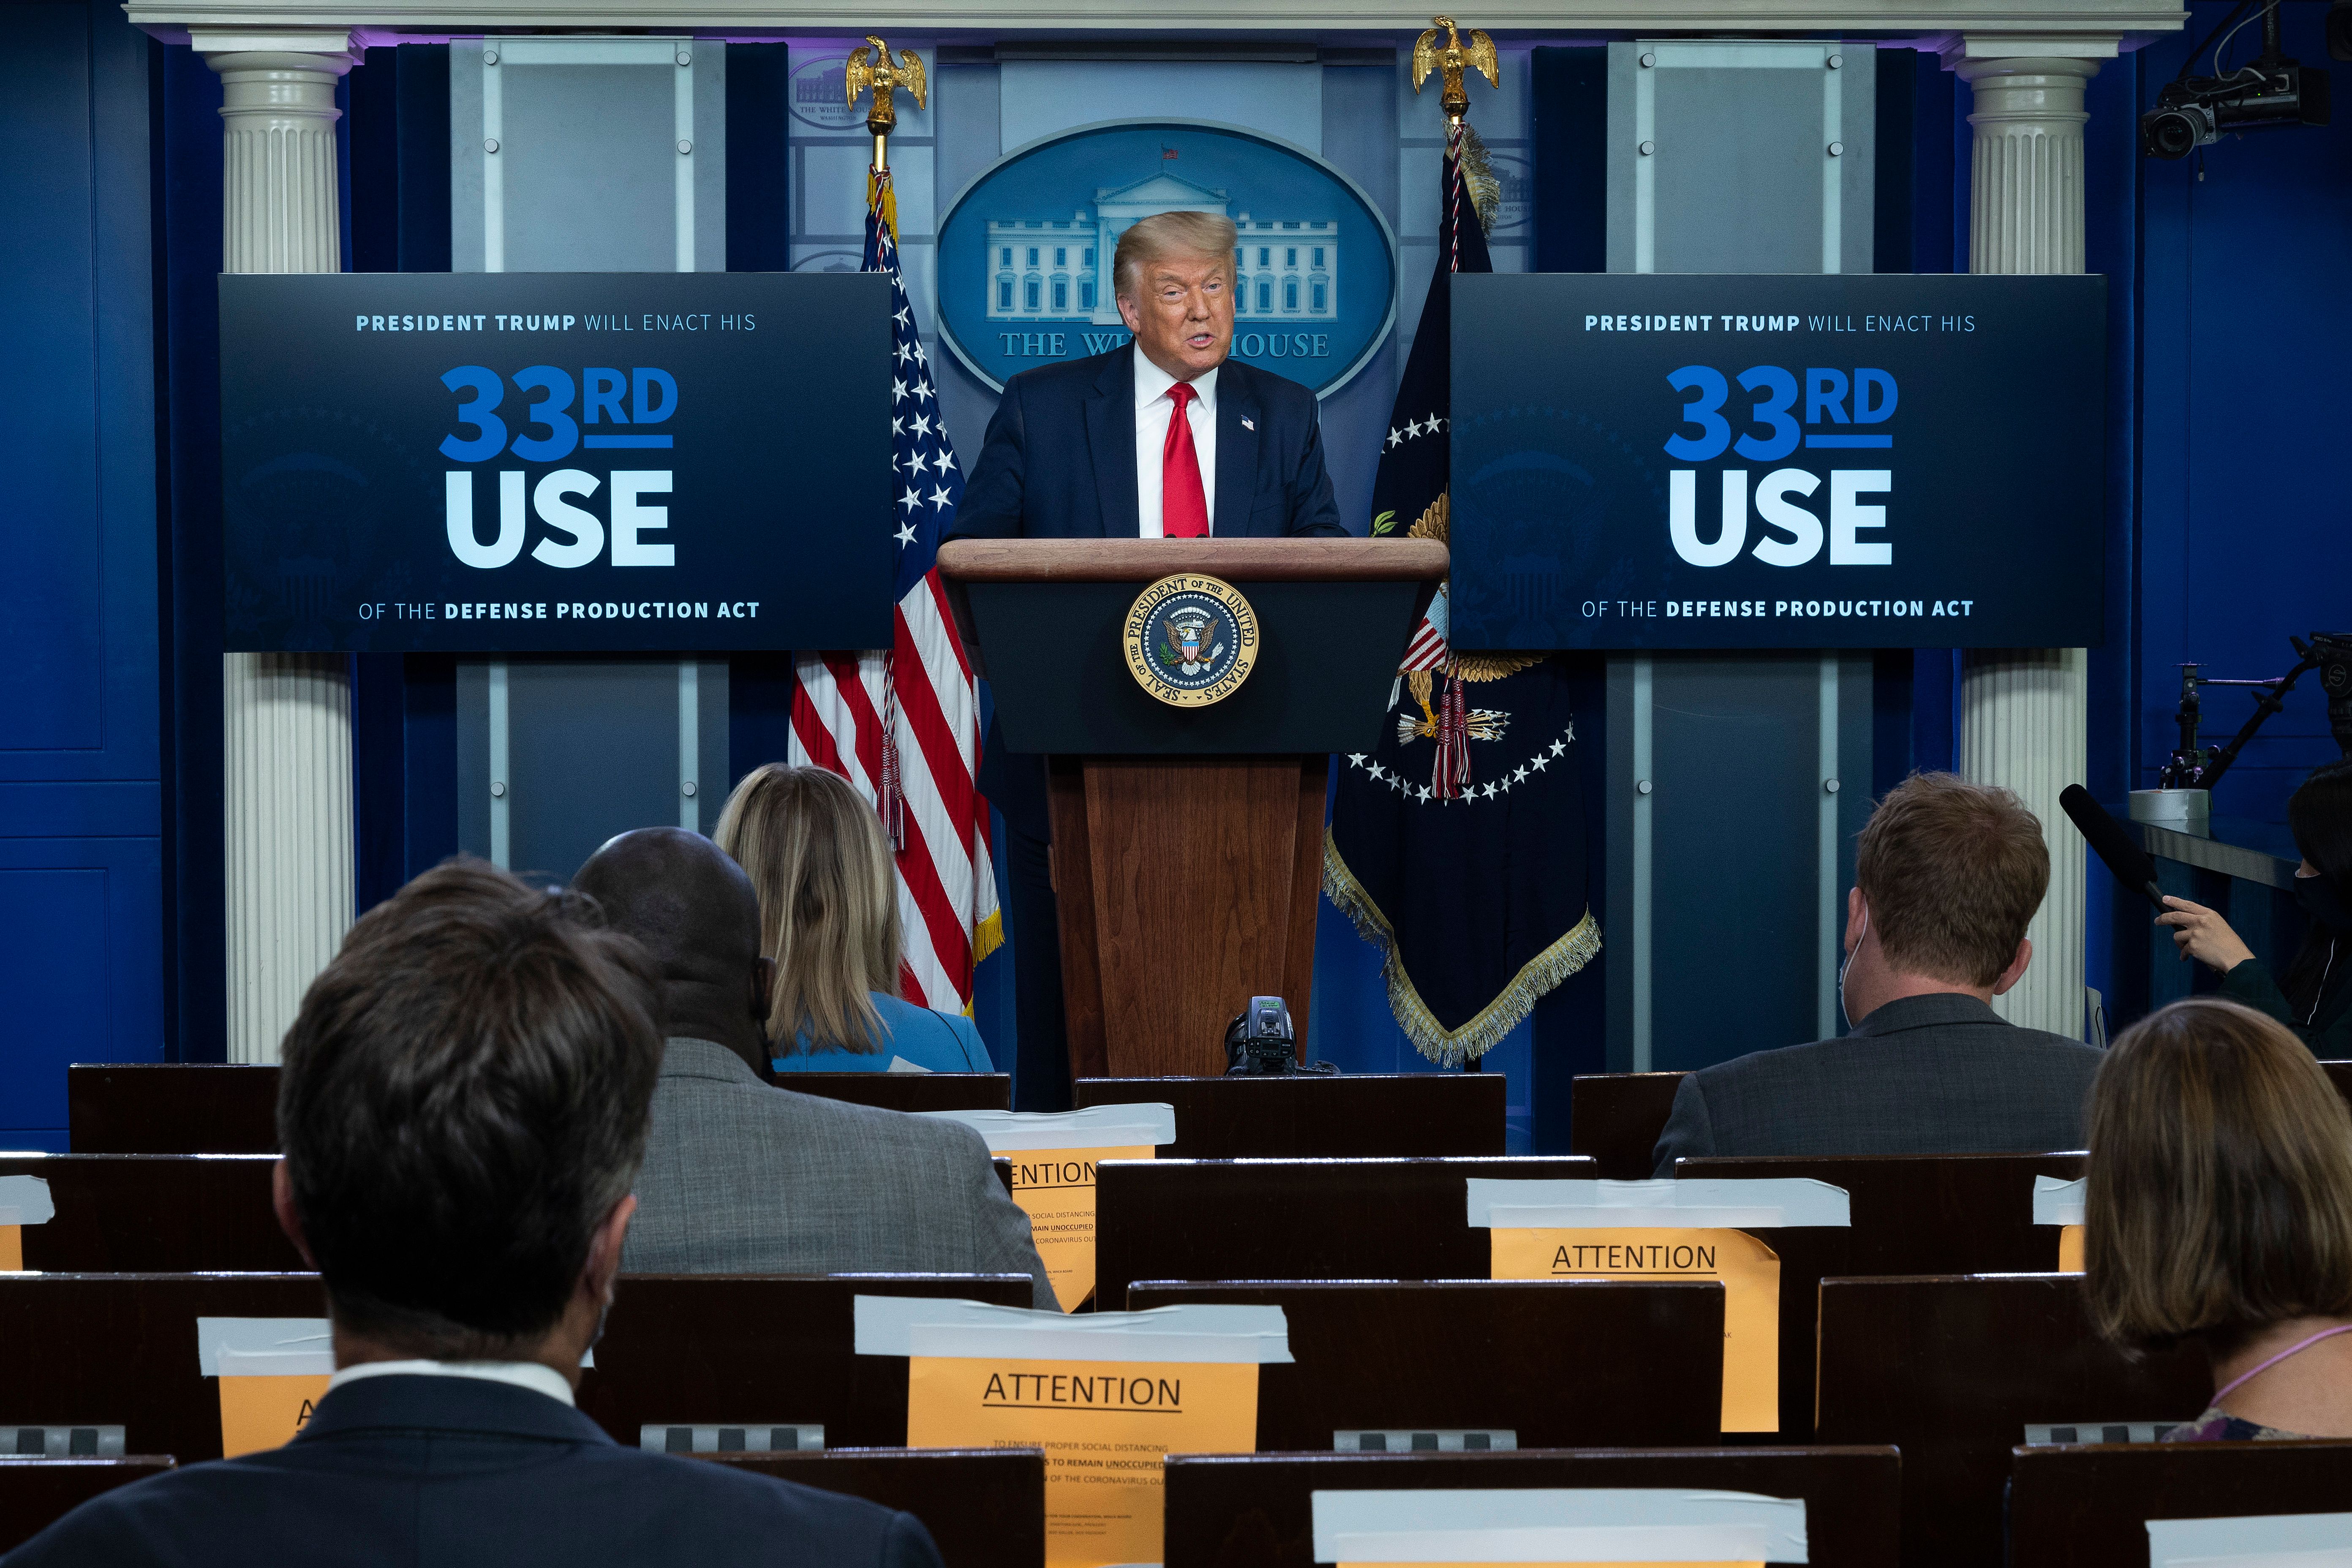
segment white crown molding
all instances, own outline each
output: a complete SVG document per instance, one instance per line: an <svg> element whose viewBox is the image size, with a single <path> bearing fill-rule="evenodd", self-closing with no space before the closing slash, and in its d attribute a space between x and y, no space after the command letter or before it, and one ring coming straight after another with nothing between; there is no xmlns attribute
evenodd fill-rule
<svg viewBox="0 0 2352 1568"><path fill-rule="evenodd" d="M192 25L187 29L189 44L197 54L287 53L358 56L368 42L359 32L345 25L329 28L259 27L245 26L220 28Z"/></svg>
<svg viewBox="0 0 2352 1568"><path fill-rule="evenodd" d="M1308 0L129 0L131 23L173 42L195 30L249 29L276 37L322 30L355 30L375 44L501 31L651 29L736 36L888 33L985 40L1024 34L1088 37L1130 35L1243 37L1274 33L1327 40L1408 40L1428 25L1429 5L1392 0L1346 7ZM2101 58L2182 29L2186 14L2181 4L2143 0L1494 0L1465 19L1509 39L1595 36L1804 34L1915 41L1955 58L1988 58L2012 38L2045 55Z"/></svg>

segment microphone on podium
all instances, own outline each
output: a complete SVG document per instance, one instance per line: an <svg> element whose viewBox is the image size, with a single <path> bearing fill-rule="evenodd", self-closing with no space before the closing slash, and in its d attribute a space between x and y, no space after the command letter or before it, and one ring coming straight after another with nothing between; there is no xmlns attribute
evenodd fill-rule
<svg viewBox="0 0 2352 1568"><path fill-rule="evenodd" d="M2071 784L2061 792L2060 804L2095 855L2126 886L2143 894L2159 911L2166 907L2153 860L2122 826L2081 784Z"/></svg>

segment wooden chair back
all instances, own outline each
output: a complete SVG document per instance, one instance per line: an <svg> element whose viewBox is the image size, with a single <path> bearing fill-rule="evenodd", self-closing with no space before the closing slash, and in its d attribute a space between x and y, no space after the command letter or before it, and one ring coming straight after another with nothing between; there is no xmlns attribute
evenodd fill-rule
<svg viewBox="0 0 2352 1568"><path fill-rule="evenodd" d="M1832 1279L1820 1283L1819 1440L1894 1444L1903 1454L1906 1568L1941 1568L1998 1562L2011 1449L2025 1440L2027 1424L2087 1426L2095 1436L2106 1424L2184 1422L2200 1412L2212 1387L2206 1356L2192 1345L2133 1363L2100 1339L2085 1317L2079 1274Z"/></svg>
<svg viewBox="0 0 2352 1568"><path fill-rule="evenodd" d="M1311 1496L1318 1490L1583 1488L1660 1488L1741 1491L1805 1501L1810 1568L1883 1568L1896 1558L1900 1512L1900 1456L1891 1447L1738 1448L1533 1450L1481 1454L1171 1456L1166 1464L1165 1568L1314 1568Z"/></svg>
<svg viewBox="0 0 2352 1568"><path fill-rule="evenodd" d="M1127 1292L1131 1310L1192 1302L1274 1305L1285 1311L1294 1362L1259 1369L1257 1451L1330 1449L1337 1431L1396 1433L1391 1447L1409 1449L1416 1436L1437 1444L1440 1433L1507 1433L1516 1447L1713 1445L1720 1435L1723 1287L1715 1283L1587 1281L1138 1283Z"/></svg>

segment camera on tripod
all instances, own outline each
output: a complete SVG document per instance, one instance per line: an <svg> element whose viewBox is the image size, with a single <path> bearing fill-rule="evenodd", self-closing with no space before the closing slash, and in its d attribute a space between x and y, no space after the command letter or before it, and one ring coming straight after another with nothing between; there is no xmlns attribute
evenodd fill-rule
<svg viewBox="0 0 2352 1568"><path fill-rule="evenodd" d="M2248 65L2211 76L2182 75L2161 88L2155 106L2139 121L2141 147L2144 156L2175 161L2230 132L2283 125L2326 126L2330 117L2329 77L2324 69L2308 68L2282 54L2278 0L2261 0L2263 46L2261 55ZM2340 4L2327 19L2331 55L2352 58L2352 21ZM2225 36L2216 53L2216 69L2230 39Z"/></svg>

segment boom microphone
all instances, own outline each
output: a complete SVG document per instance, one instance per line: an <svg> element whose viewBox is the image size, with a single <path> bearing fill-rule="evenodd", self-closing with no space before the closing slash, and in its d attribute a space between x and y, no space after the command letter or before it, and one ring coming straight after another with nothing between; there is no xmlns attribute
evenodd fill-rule
<svg viewBox="0 0 2352 1568"><path fill-rule="evenodd" d="M2071 784L2061 792L2060 804L2095 855L2123 884L2142 893L2160 911L2166 907L2152 858L2082 785Z"/></svg>

